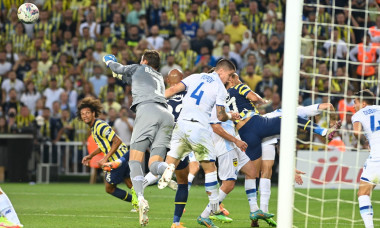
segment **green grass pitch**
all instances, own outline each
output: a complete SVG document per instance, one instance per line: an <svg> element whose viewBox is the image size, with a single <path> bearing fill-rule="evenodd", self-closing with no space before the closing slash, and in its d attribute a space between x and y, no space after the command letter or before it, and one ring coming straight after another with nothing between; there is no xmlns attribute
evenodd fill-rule
<svg viewBox="0 0 380 228"><path fill-rule="evenodd" d="M103 185L99 184L94 185L84 184L55 184L43 185L11 184L5 183L0 185L11 200L21 221L26 228L47 227L138 227L138 214L129 211L133 208L129 203L125 203L105 193ZM160 190L154 185L145 190L146 199L149 201L151 210L149 214L150 222L148 227L154 227L161 228L171 226L174 207L174 200L175 192L168 189ZM337 224L335 218L322 220L309 217L305 224L306 216L294 211L294 227L353 227L364 227L358 209L358 205L346 202L339 202L339 217L350 219L354 217L354 223L341 219ZM220 227L250 227L249 208L243 186L237 186L235 190L225 199L225 206L230 212L234 222L230 224L215 223ZM181 221L185 223L185 227L200 227L195 220L207 204L207 197L202 186L193 186L190 192L187 207ZM325 199L331 200L324 203L323 217L337 217L337 200L338 196L338 190L325 190ZM321 207L322 203L318 200L310 199L308 212L316 216L321 216ZM298 193L295 198L295 207L302 211L306 212L306 199ZM277 188L272 188L272 197L270 203L270 212L277 213ZM341 190L339 199L351 201L356 199L352 190ZM310 197L322 198L322 190L310 190ZM379 203L373 203L375 219L380 213L380 207ZM372 199L378 202L380 198L379 192L375 190ZM262 220L259 227L269 227ZM296 190L306 194L306 190ZM380 224L380 220L374 223Z"/></svg>

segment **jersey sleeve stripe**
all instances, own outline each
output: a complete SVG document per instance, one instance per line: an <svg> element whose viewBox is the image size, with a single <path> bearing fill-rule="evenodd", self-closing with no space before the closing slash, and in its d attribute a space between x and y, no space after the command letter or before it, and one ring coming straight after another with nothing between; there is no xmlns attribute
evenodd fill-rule
<svg viewBox="0 0 380 228"><path fill-rule="evenodd" d="M244 89L241 93L243 96L247 97L247 96L251 91L251 89L249 88Z"/></svg>
<svg viewBox="0 0 380 228"><path fill-rule="evenodd" d="M115 136L116 135L114 131L112 130L110 134L109 134L107 139L110 141L112 141Z"/></svg>
<svg viewBox="0 0 380 228"><path fill-rule="evenodd" d="M187 90L187 86L182 80L181 83L185 86L185 90Z"/></svg>

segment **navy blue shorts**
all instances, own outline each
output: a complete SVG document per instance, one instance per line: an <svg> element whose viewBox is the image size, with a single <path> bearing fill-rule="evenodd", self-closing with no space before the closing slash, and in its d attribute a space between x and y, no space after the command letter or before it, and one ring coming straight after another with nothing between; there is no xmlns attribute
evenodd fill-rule
<svg viewBox="0 0 380 228"><path fill-rule="evenodd" d="M123 180L130 177L130 171L128 163L129 161L129 152L128 152L122 156L120 159L122 162L121 166L120 166L116 169L111 170L110 172L106 172L105 178L108 183L114 185L120 184L121 183L125 181Z"/></svg>
<svg viewBox="0 0 380 228"><path fill-rule="evenodd" d="M183 161L181 160L176 169L176 170L180 170L184 169L188 166L189 162L189 156L186 156L186 157Z"/></svg>
<svg viewBox="0 0 380 228"><path fill-rule="evenodd" d="M250 159L252 161L259 159L262 155L262 151L261 144L263 138L275 135L280 134L281 124L281 118L279 117L272 118L268 118L257 115L251 118L243 127L239 129L239 134L242 140L246 142L248 145L246 152L247 155Z"/></svg>

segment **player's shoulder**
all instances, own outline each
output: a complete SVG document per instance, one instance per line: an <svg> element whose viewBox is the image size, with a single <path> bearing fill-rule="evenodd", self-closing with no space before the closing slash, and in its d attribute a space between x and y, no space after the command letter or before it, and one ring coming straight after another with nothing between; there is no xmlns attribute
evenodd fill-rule
<svg viewBox="0 0 380 228"><path fill-rule="evenodd" d="M108 126L108 123L105 121L100 119L96 119L93 126L95 127L93 128L100 128Z"/></svg>

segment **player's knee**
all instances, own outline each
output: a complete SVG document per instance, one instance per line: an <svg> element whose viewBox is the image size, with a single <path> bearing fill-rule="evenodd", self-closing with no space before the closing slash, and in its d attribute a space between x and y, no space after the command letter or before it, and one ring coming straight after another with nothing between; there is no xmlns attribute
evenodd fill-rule
<svg viewBox="0 0 380 228"><path fill-rule="evenodd" d="M151 149L151 154L150 156L152 157L157 155L161 157L162 158L164 158L166 155L168 149L165 147L156 147Z"/></svg>
<svg viewBox="0 0 380 228"><path fill-rule="evenodd" d="M115 190L116 187L112 185L107 185L105 186L105 190L108 194L112 194Z"/></svg>
<svg viewBox="0 0 380 228"><path fill-rule="evenodd" d="M229 180L227 181L223 181L221 188L223 191L223 192L227 193L231 192L234 188L235 184L235 181Z"/></svg>
<svg viewBox="0 0 380 228"><path fill-rule="evenodd" d="M160 173L159 174L159 169L160 163L161 163L163 162L154 161L156 162L152 162L149 167L150 172L154 175L159 175Z"/></svg>

